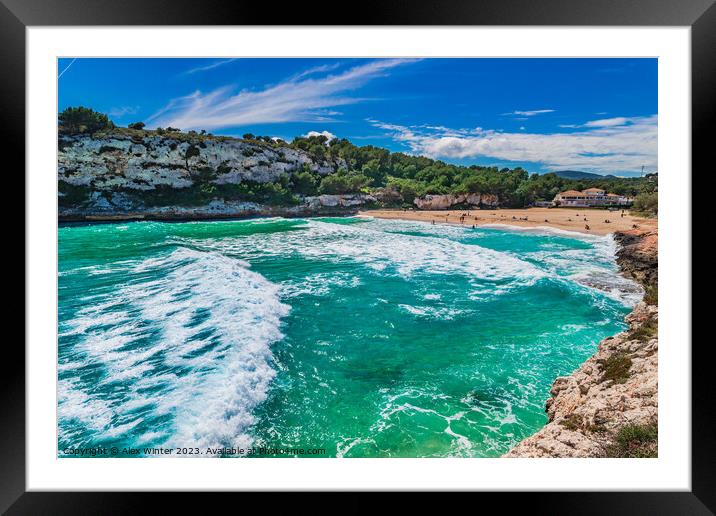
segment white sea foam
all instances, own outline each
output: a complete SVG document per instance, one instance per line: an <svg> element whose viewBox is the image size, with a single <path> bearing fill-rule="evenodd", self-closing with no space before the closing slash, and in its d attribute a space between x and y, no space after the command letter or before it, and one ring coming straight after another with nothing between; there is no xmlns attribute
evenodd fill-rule
<svg viewBox="0 0 716 516"><path fill-rule="evenodd" d="M279 301L279 287L247 268L245 263L216 253L180 248L171 253L135 263L127 273L131 281L107 298L82 310L66 324L64 335L76 335L80 339L72 356L82 365L101 364L105 376L98 382L84 386L78 377L60 381L59 417L65 420L75 420L96 430L98 436L116 437L132 430L148 416L137 408L150 404L152 416L167 414L173 415L173 427L151 433L156 438L162 436L169 445L212 447L251 444L246 429L253 423L252 409L266 397L267 388L274 374L270 344L282 338L280 321L290 308ZM97 395L98 390L111 389L111 385L122 386L120 395ZM153 271L152 279L147 281L145 271ZM65 365L65 373L73 371L70 363Z"/></svg>
<svg viewBox="0 0 716 516"><path fill-rule="evenodd" d="M280 290L281 298L286 299L305 295L324 296L335 289L352 288L359 286L361 282L359 277L344 273L321 273L314 274L302 279L283 283Z"/></svg>
<svg viewBox="0 0 716 516"><path fill-rule="evenodd" d="M553 235L566 237L589 241L595 239L612 238L608 236L585 233L546 226L539 226L525 227L496 223L482 224L480 227L498 229L506 231L524 232L527 233L547 235Z"/></svg>
<svg viewBox="0 0 716 516"><path fill-rule="evenodd" d="M500 229L532 234L574 238L587 242L590 246L580 249L570 249L558 241L545 243L539 251L523 253L493 250L476 244L483 233L459 226L434 226L425 222L373 219L366 223L347 225L315 220L308 221L301 230L214 240L192 241L193 245L247 259L276 256L287 257L301 256L315 260L335 262L350 261L360 263L382 275L397 274L407 279L422 274L464 275L472 285L470 300L484 300L508 292L517 287L532 285L544 277L590 288L629 307L641 299L642 292L636 283L618 274L614 260L616 245L611 236L589 235L551 228L518 228L494 225ZM283 295L289 297L306 293L325 295L331 288L331 283L342 287L340 277L332 278L327 275L307 279L301 284L290 283L284 286Z"/></svg>
<svg viewBox="0 0 716 516"><path fill-rule="evenodd" d="M452 440L450 456L471 456L472 444L467 436L457 433L452 427L452 423L461 419L466 415L466 411L459 411L454 414L446 415L435 409L422 407L416 403L420 400L427 398L430 403L451 398L444 394L427 390L411 389L391 394L387 394L380 411L379 419L371 426L370 431L373 435L379 434L397 424L394 420L402 415L410 416L416 412L442 420L445 425L442 432L450 436ZM342 450L343 455L356 444L368 441L367 437L350 442L348 448Z"/></svg>
<svg viewBox="0 0 716 516"><path fill-rule="evenodd" d="M312 259L335 262L348 261L356 262L383 274L397 274L407 279L419 274L454 274L485 281L513 280L517 284L529 283L544 275L540 269L514 255L438 236L418 236L383 231L383 225L372 227L373 223L345 225L312 220L300 231L198 242L198 246L216 250L247 259L264 256L301 256Z"/></svg>
<svg viewBox="0 0 716 516"><path fill-rule="evenodd" d="M460 315L463 315L469 313L469 311L445 307L419 306L415 306L406 304L398 304L399 307L415 316L441 320L451 320Z"/></svg>
<svg viewBox="0 0 716 516"><path fill-rule="evenodd" d="M534 252L528 253L527 257L538 262L541 268L553 278L567 281L597 291L602 295L628 306L633 306L643 297L643 290L636 282L619 274L615 261L616 244L611 236L591 236L589 247L580 249L546 249Z"/></svg>

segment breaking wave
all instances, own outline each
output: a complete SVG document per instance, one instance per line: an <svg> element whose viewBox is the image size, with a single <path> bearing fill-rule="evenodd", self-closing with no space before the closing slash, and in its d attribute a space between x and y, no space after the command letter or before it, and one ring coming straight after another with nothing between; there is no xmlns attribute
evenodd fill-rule
<svg viewBox="0 0 716 516"><path fill-rule="evenodd" d="M89 427L99 436L112 438L141 427L147 427L139 442L207 446L247 445L251 442L246 430L254 421L251 410L265 398L268 385L274 375L270 345L281 338L280 323L290 308L279 301L279 288L248 268L245 262L214 253L179 248L168 254L134 263L128 270L129 282L116 291L96 299L61 326L60 338L73 338L74 343L60 366L59 397L59 417L68 439L77 432L77 425ZM87 367L99 370L99 378L86 378Z"/></svg>

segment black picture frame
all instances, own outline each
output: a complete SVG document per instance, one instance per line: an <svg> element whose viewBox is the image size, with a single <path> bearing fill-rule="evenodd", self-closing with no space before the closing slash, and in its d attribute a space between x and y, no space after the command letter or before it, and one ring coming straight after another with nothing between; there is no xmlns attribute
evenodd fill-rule
<svg viewBox="0 0 716 516"><path fill-rule="evenodd" d="M0 68L4 77L0 81L0 107L2 142L13 154L8 171L25 170L25 30L27 26L136 25L474 25L517 25L691 26L692 43L692 169L710 170L711 142L706 139L714 122L716 82L716 7L713 0L452 0L448 1L368 0L355 4L349 15L340 15L341 9L324 9L304 3L289 3L206 0L200 2L188 0L0 0ZM716 426L716 414L711 394L711 366L707 356L712 339L692 342L692 488L691 492L551 493L480 493L483 499L509 496L511 508L521 504L536 514L713 514L716 509ZM25 356L16 339L6 339L6 366L0 379L2 402L0 489L0 510L12 514L67 514L142 513L150 507L144 499L148 496L122 493L51 493L25 492L25 449L33 444L25 442ZM158 494L164 512L186 505L186 494ZM348 510L365 512L373 509L373 500L353 494L354 503L341 502ZM211 494L214 503L224 503L229 495ZM241 494L243 504L260 495ZM16 190L26 191L18 173ZM683 342L685 351L691 343Z"/></svg>

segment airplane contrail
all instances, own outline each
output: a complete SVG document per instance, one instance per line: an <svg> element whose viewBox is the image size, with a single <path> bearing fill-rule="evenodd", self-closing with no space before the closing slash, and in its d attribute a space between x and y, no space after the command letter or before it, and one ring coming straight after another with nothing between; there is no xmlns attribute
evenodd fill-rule
<svg viewBox="0 0 716 516"><path fill-rule="evenodd" d="M74 58L62 71L58 76L58 79L62 77L62 76L72 65L76 60L78 58Z"/></svg>

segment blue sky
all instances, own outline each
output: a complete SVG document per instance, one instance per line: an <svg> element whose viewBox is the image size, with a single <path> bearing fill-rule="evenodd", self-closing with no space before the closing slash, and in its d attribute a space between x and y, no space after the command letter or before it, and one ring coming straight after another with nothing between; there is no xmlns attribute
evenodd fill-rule
<svg viewBox="0 0 716 516"><path fill-rule="evenodd" d="M424 155L454 163L505 166L522 166L531 172L573 169L605 174L639 175L642 164L648 173L657 170L657 59L598 59L261 59L193 58L129 59L63 58L58 60L59 108L82 105L107 113L118 126L142 120L151 128L170 125L184 130L205 129L215 134L241 135L247 132L290 139L316 131L345 138L358 145L376 145L395 151Z"/></svg>

